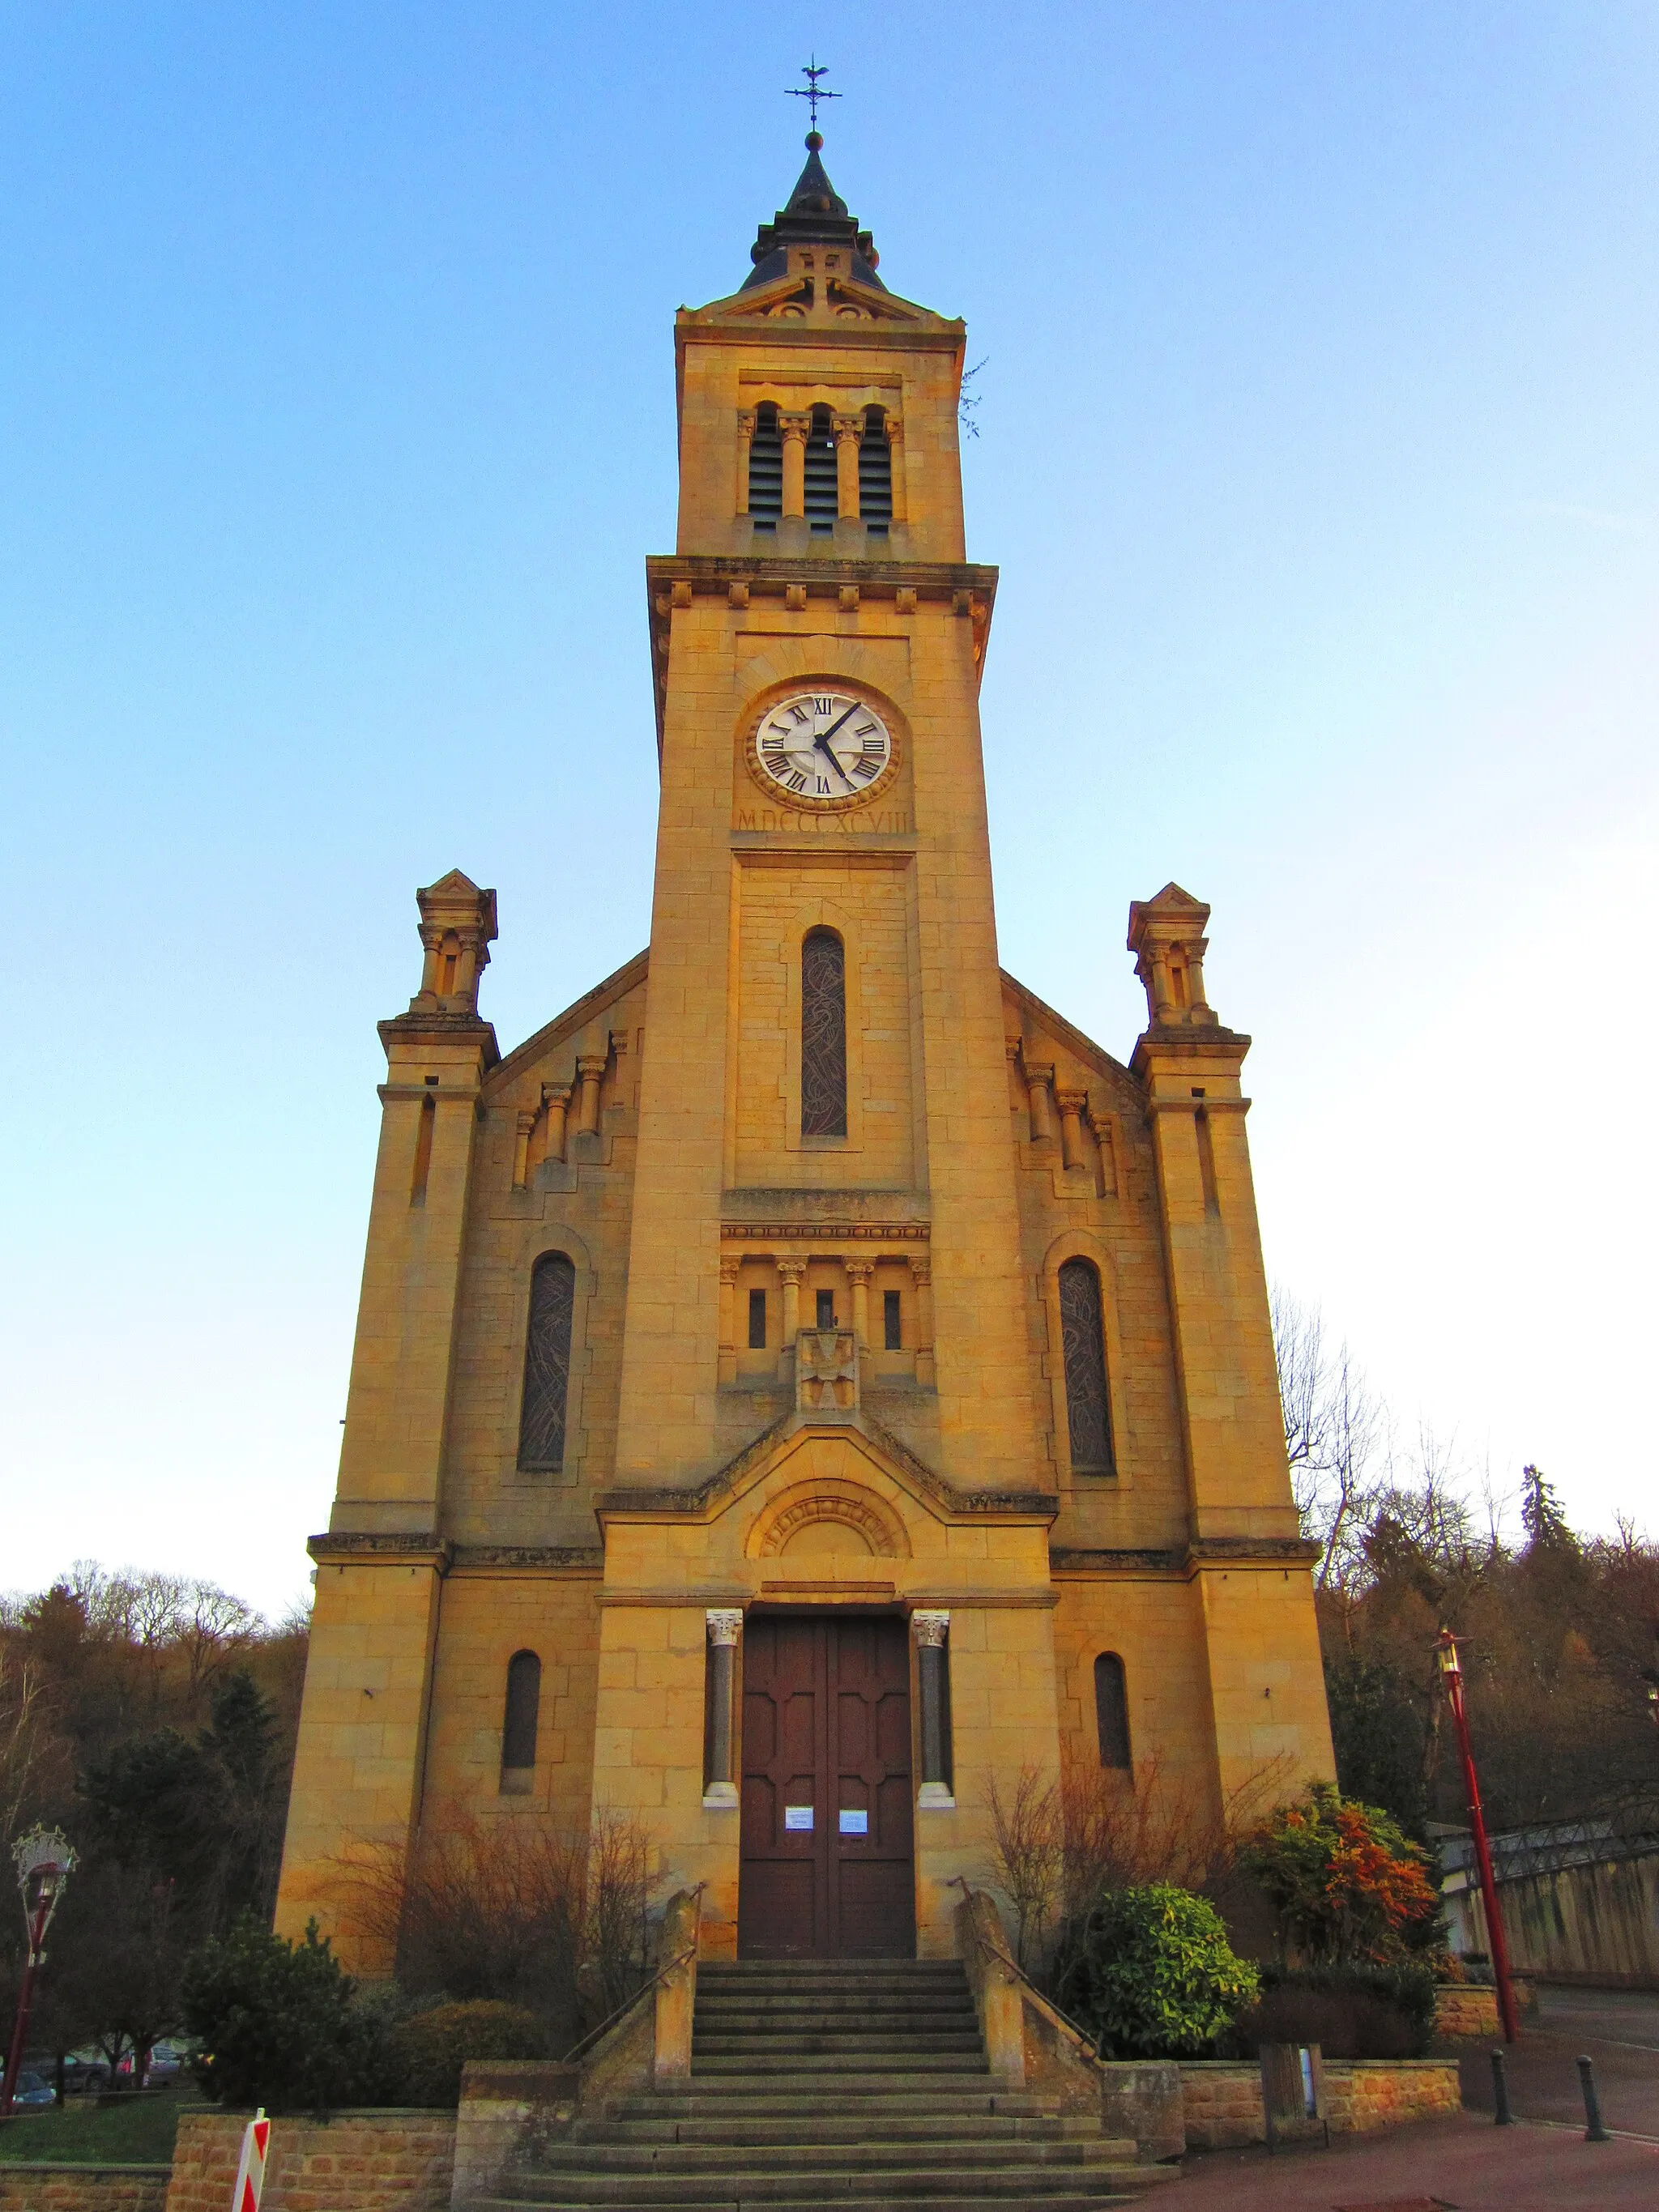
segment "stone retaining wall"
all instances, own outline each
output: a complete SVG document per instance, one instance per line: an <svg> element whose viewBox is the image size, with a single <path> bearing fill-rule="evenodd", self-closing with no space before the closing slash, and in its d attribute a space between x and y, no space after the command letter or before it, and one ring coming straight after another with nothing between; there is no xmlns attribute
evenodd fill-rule
<svg viewBox="0 0 1659 2212"><path fill-rule="evenodd" d="M445 2112L390 2110L343 2113L325 2120L295 2116L274 2120L261 2212L449 2212L456 2127L453 2115ZM165 2212L227 2212L235 2176L247 2113L182 2112Z"/></svg>
<svg viewBox="0 0 1659 2212"><path fill-rule="evenodd" d="M1460 2110L1458 2069L1454 2060L1419 2059L1370 2062L1324 2061L1323 2074L1327 2112L1332 2133L1366 2132ZM1265 2142L1266 2132L1260 2068L1253 2062L1182 2062L1180 2067L1186 2140L1188 2148L1217 2149Z"/></svg>
<svg viewBox="0 0 1659 2212"><path fill-rule="evenodd" d="M167 2196L170 2168L163 2166L69 2165L17 2161L0 2165L0 2212L163 2212Z"/></svg>

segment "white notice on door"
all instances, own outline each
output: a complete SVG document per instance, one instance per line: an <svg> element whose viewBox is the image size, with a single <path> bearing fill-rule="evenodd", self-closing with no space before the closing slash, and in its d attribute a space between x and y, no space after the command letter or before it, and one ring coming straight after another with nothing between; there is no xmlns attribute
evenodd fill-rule
<svg viewBox="0 0 1659 2212"><path fill-rule="evenodd" d="M811 1831L814 1826L813 1808L810 1806L786 1806L784 1809L784 1827L790 1832Z"/></svg>
<svg viewBox="0 0 1659 2212"><path fill-rule="evenodd" d="M842 1808L839 1813L839 1832L844 1835L867 1835L869 1814L866 1809Z"/></svg>

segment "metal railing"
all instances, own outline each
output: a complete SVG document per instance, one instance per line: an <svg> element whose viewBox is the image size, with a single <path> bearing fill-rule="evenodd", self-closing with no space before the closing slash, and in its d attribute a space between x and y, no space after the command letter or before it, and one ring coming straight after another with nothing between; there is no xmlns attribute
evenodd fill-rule
<svg viewBox="0 0 1659 2212"><path fill-rule="evenodd" d="M1081 2026L1038 1986L1003 1944L987 1944L970 1921L969 1929L977 1945L988 1949L1005 1966L1022 1987L1061 2024L1097 2063L1105 2063L1099 2039ZM951 1877L951 1883L962 1888L965 1903L977 1894L986 1896L994 1914L994 1903L987 1891L975 1892L964 1876Z"/></svg>
<svg viewBox="0 0 1659 2212"><path fill-rule="evenodd" d="M690 1945L673 1960L661 1967L600 2022L586 2033L557 2063L573 2064L583 2051L612 2026L630 2012L662 1982L697 1954L700 1942L701 1899L707 1882L701 1880L689 1893L696 1900L697 1911L696 1930Z"/></svg>

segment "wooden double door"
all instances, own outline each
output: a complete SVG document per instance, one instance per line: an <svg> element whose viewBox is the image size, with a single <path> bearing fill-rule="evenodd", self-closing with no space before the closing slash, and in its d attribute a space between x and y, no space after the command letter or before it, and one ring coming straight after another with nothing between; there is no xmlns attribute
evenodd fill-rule
<svg viewBox="0 0 1659 2212"><path fill-rule="evenodd" d="M738 1939L743 1957L915 1957L915 1939L908 1641L903 1620L889 1614L750 1613L744 1628Z"/></svg>

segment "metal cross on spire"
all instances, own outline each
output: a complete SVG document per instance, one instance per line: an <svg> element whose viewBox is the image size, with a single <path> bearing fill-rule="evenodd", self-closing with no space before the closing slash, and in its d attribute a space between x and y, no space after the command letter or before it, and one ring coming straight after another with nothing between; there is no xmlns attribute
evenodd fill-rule
<svg viewBox="0 0 1659 2212"><path fill-rule="evenodd" d="M800 73L809 80L806 88L786 88L789 96L805 98L810 101L810 127L815 133L817 126L817 108L819 101L842 96L840 93L822 88L817 80L828 72L828 65L817 65L815 52L809 64L802 66Z"/></svg>

